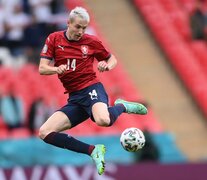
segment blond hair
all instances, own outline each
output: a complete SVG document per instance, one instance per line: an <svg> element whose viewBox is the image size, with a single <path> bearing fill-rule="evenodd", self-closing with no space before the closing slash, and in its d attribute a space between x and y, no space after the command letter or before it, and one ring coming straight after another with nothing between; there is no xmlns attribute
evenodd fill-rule
<svg viewBox="0 0 207 180"><path fill-rule="evenodd" d="M69 20L73 21L75 17L80 17L88 22L90 21L90 17L86 9L85 9L81 7L77 7L73 9L72 9L70 13L69 14Z"/></svg>

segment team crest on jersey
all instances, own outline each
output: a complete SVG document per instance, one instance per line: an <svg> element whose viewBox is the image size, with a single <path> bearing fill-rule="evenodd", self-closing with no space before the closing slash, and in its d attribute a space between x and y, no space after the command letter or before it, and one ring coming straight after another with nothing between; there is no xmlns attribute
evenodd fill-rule
<svg viewBox="0 0 207 180"><path fill-rule="evenodd" d="M82 45L81 48L81 50L83 54L83 58L86 58L88 53L88 46L86 45Z"/></svg>

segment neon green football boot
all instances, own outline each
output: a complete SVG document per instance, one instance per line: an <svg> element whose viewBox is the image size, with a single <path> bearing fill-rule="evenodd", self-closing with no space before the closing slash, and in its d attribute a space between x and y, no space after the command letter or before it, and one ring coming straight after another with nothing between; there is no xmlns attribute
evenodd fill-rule
<svg viewBox="0 0 207 180"><path fill-rule="evenodd" d="M98 144L100 145L95 145L95 147L91 154L91 156L96 165L97 170L99 175L102 175L103 174L105 169L105 165L104 156L106 152L106 149L104 145L102 145Z"/></svg>
<svg viewBox="0 0 207 180"><path fill-rule="evenodd" d="M131 102L120 99L117 99L114 104L117 105L117 104L121 104L126 108L126 112L128 113L139 114L143 115L147 114L147 108L143 105L139 103Z"/></svg>

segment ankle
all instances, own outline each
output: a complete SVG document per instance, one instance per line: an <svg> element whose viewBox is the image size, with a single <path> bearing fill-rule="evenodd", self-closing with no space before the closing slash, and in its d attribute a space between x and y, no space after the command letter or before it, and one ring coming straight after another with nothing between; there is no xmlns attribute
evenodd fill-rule
<svg viewBox="0 0 207 180"><path fill-rule="evenodd" d="M89 154L90 156L95 148L95 146L94 145L90 145L88 150Z"/></svg>

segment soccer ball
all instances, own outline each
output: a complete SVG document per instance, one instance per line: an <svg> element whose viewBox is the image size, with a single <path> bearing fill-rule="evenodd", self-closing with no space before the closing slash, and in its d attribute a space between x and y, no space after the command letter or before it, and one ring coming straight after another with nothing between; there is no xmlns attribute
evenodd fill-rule
<svg viewBox="0 0 207 180"><path fill-rule="evenodd" d="M143 133L140 129L133 127L129 128L128 128L123 131L121 135L120 140L122 147L127 151L131 152L135 152L142 148L145 144L145 137Z"/></svg>

